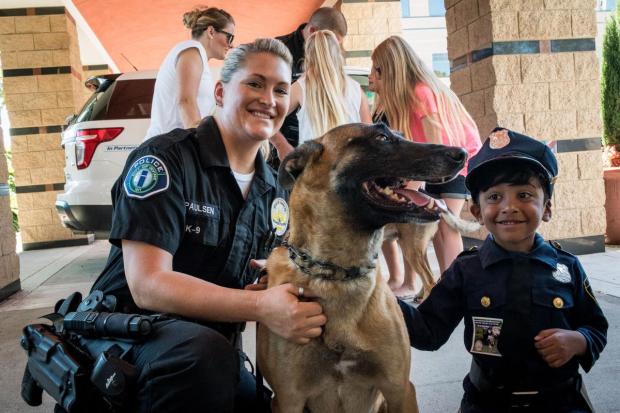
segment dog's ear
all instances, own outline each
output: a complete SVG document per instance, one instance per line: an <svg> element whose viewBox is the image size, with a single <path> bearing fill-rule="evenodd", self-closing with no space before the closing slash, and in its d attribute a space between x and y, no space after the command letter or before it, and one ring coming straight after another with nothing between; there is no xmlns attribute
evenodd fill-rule
<svg viewBox="0 0 620 413"><path fill-rule="evenodd" d="M280 184L283 187L288 190L292 189L295 181L303 171L306 165L321 155L324 146L315 141L308 141L297 148L284 158L278 170L278 180Z"/></svg>

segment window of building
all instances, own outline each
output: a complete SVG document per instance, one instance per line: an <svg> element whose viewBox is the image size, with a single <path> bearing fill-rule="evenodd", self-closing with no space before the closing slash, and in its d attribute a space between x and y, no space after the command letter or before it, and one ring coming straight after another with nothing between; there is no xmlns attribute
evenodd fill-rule
<svg viewBox="0 0 620 413"><path fill-rule="evenodd" d="M449 77L450 73L450 66L448 57L447 53L442 53L438 54L432 54L432 67L435 74L436 75L441 78L445 77Z"/></svg>
<svg viewBox="0 0 620 413"><path fill-rule="evenodd" d="M405 18L411 17L409 0L402 0L400 1L401 7L402 17Z"/></svg>
<svg viewBox="0 0 620 413"><path fill-rule="evenodd" d="M599 11L613 11L616 9L617 1L618 0L597 0L596 9Z"/></svg>
<svg viewBox="0 0 620 413"><path fill-rule="evenodd" d="M444 16L446 12L444 4L444 0L429 0L429 16Z"/></svg>

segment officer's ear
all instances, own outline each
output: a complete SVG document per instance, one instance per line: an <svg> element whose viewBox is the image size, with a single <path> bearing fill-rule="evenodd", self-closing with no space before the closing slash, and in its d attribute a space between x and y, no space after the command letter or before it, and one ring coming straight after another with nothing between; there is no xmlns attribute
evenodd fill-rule
<svg viewBox="0 0 620 413"><path fill-rule="evenodd" d="M278 182L287 190L291 190L296 180L302 173L306 165L312 162L320 156L323 150L323 145L314 141L308 141L297 148L284 158L280 166L278 172Z"/></svg>
<svg viewBox="0 0 620 413"><path fill-rule="evenodd" d="M484 225L484 224L481 213L481 209L479 205L475 202L472 202L470 207L470 211L472 215L476 218L480 225Z"/></svg>
<svg viewBox="0 0 620 413"><path fill-rule="evenodd" d="M543 211L542 220L544 222L548 222L551 220L552 214L552 204L550 199L546 199Z"/></svg>

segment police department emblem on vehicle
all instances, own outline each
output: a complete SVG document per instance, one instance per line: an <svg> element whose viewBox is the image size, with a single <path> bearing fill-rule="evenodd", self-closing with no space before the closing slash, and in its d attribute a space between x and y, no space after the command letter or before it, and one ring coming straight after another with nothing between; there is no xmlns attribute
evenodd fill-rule
<svg viewBox="0 0 620 413"><path fill-rule="evenodd" d="M286 231L288 226L289 216L289 208L285 200L281 198L277 198L272 202L271 211L271 216L272 226L277 236L282 236Z"/></svg>
<svg viewBox="0 0 620 413"><path fill-rule="evenodd" d="M564 264L558 263L557 266L556 270L552 273L553 278L558 281L562 283L570 283L571 281L571 276L568 267Z"/></svg>
<svg viewBox="0 0 620 413"><path fill-rule="evenodd" d="M167 169L164 163L158 157L151 155L146 155L136 160L130 168L125 178L123 186L127 195L132 198L143 199L166 190L169 186L169 178Z"/></svg>

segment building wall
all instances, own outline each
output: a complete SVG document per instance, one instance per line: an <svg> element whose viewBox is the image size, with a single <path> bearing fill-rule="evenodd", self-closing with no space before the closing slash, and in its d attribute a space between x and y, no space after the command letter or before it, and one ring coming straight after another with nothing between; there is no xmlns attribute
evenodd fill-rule
<svg viewBox="0 0 620 413"><path fill-rule="evenodd" d="M21 234L24 249L64 245L82 242L86 237L75 235L61 225L54 207L57 192L62 192L64 185L64 152L60 145L60 133L66 117L74 113L84 100L83 73L80 57L75 22L65 11L63 6L19 9L0 9L0 59L3 71L5 100L11 127L10 131Z"/></svg>

